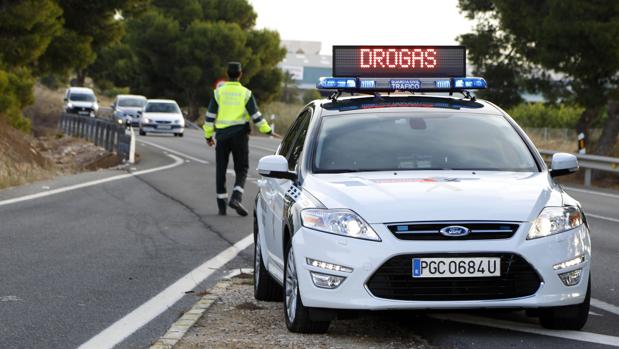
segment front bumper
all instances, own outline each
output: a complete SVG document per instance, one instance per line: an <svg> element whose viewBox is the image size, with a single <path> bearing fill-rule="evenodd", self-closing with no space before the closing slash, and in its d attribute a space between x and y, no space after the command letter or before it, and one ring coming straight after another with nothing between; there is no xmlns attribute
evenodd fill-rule
<svg viewBox="0 0 619 349"><path fill-rule="evenodd" d="M87 107L74 107L68 108L67 106L66 111L66 112L71 114L75 114L87 116L93 116L96 112L97 111L93 108Z"/></svg>
<svg viewBox="0 0 619 349"><path fill-rule="evenodd" d="M170 134L183 133L184 131L184 127L180 125L176 124L141 124L140 127L142 131L152 133L166 133Z"/></svg>
<svg viewBox="0 0 619 349"><path fill-rule="evenodd" d="M329 234L305 228L299 229L292 239L298 273L301 297L304 305L311 307L339 309L381 310L396 309L461 309L484 308L533 308L568 305L580 303L584 300L590 271L591 249L588 229L583 225L573 230L552 236L533 240L526 240L526 234L530 227L530 223L523 223L512 238L491 240L443 241L407 241L396 239L385 226L380 224L372 224L373 229L380 235L382 242L367 241ZM393 257L402 255L429 254L490 254L492 253L507 253L520 256L533 267L541 280L541 284L534 294L519 298L495 299L430 301L385 299L377 297L369 291L368 282L374 274L382 265ZM337 289L324 289L316 287L311 280L310 271L347 277ZM306 257L353 268L352 273L328 271L307 264ZM574 286L565 286L557 274L583 268L580 282ZM559 271L553 269L554 265L574 258L580 255L585 255L585 262Z"/></svg>

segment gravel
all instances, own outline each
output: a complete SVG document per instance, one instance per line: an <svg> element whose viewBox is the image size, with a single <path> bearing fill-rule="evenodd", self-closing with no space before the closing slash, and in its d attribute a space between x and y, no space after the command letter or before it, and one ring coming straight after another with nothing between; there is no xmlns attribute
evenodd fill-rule
<svg viewBox="0 0 619 349"><path fill-rule="evenodd" d="M251 275L245 274L233 279L229 287L174 348L180 349L215 348L412 348L435 348L419 337L415 335L412 323L391 313L366 314L353 320L338 320L333 322L327 334L321 335L310 335L290 333L284 323L282 302L259 302L254 299Z"/></svg>

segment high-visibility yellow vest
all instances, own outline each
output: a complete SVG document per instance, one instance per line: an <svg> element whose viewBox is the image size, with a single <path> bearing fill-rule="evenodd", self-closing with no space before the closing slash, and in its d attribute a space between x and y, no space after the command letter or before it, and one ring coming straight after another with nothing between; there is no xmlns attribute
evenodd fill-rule
<svg viewBox="0 0 619 349"><path fill-rule="evenodd" d="M238 82L234 81L230 81L225 83L214 91L214 97L218 104L218 111L215 126L216 129L221 129L232 126L245 124L251 119L246 109L247 103L251 97L251 91L243 86Z"/></svg>

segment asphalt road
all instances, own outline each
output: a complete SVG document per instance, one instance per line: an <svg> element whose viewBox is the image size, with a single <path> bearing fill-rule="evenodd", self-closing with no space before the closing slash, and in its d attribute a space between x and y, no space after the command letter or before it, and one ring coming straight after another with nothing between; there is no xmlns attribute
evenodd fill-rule
<svg viewBox="0 0 619 349"><path fill-rule="evenodd" d="M138 138L139 164L129 170L110 170L65 177L0 192L0 348L65 348L76 347L93 339L124 338L117 346L123 348L144 348L166 331L172 322L198 299L197 293L211 286L227 272L235 268L251 266L253 252L244 239L251 234L251 220L233 215L222 217L216 215L213 149L209 149L198 131L188 130L184 138L152 136ZM585 207L592 229L593 249L593 305L590 320L577 339L566 339L575 334L542 330L533 319L526 318L523 313L410 314L410 321L394 320L394 325L405 326L437 346L464 348L549 348L600 348L609 346L598 343L619 343L619 276L616 271L619 259L619 194L578 191L570 191ZM250 175L245 201L253 210L252 199L256 195L255 168L259 157L272 153L278 142L267 138L253 138L251 142ZM130 328L135 318L145 325L136 330ZM230 246L235 244L247 247L240 253ZM163 293L176 295L165 299L159 297ZM213 267L212 261L223 263L223 267ZM192 271L181 284L177 281ZM168 307L160 316L157 309Z"/></svg>

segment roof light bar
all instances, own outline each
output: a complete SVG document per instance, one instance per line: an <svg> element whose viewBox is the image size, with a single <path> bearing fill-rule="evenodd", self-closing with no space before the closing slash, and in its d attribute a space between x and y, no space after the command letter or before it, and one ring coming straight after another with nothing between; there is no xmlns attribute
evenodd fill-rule
<svg viewBox="0 0 619 349"><path fill-rule="evenodd" d="M318 89L357 92L387 92L402 91L425 92L448 92L479 89L487 89L487 84L485 79L477 77L436 78L404 78L400 79L392 78L367 78L345 77L323 77L316 85Z"/></svg>

